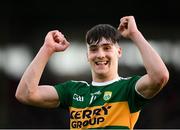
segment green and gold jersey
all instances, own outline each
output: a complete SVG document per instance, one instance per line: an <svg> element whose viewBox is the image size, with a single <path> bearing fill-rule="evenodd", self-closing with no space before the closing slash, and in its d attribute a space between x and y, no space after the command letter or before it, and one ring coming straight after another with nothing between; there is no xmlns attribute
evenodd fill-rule
<svg viewBox="0 0 180 130"><path fill-rule="evenodd" d="M135 85L137 81L140 77L139 76L135 76L130 78L120 78L112 83L106 84L100 86L95 84L89 84L83 81L68 81L64 83L56 85L55 88L56 89L60 99L60 105L65 108L68 108L70 112L70 129L78 129L101 128L125 128L132 129L137 121L140 111L144 104L146 103L147 99L145 99L137 93L135 89Z"/></svg>

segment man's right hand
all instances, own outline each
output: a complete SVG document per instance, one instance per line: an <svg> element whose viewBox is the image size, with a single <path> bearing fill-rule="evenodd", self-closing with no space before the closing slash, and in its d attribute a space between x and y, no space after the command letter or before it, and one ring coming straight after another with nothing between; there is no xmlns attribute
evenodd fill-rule
<svg viewBox="0 0 180 130"><path fill-rule="evenodd" d="M47 48L50 52L50 53L59 52L66 50L69 46L70 44L66 39L62 33L57 30L55 30L48 32L48 33L45 38L44 44L43 46Z"/></svg>

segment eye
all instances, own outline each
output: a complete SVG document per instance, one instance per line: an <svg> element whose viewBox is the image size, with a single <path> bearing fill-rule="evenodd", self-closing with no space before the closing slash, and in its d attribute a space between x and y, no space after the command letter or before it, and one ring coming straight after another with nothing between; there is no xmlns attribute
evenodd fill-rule
<svg viewBox="0 0 180 130"><path fill-rule="evenodd" d="M102 48L106 51L107 51L111 50L111 46L105 46Z"/></svg>
<svg viewBox="0 0 180 130"><path fill-rule="evenodd" d="M90 47L89 51L90 50L92 52L96 52L98 48L96 47Z"/></svg>

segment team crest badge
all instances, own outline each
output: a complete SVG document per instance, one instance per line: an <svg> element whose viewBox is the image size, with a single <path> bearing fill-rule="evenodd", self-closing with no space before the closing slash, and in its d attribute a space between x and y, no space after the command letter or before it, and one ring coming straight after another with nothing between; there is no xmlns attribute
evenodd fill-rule
<svg viewBox="0 0 180 130"><path fill-rule="evenodd" d="M111 91L108 91L104 92L103 100L104 99L106 101L110 99L112 95L112 92Z"/></svg>

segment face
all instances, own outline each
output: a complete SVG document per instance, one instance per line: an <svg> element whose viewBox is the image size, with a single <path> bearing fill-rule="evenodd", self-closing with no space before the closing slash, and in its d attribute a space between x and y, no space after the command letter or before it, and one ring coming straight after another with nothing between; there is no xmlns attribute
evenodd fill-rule
<svg viewBox="0 0 180 130"><path fill-rule="evenodd" d="M121 48L116 44L112 43L112 42L105 39L105 38L101 38L103 39L97 44L96 43L94 44L88 45L88 52L87 54L88 60L91 66L91 69L93 77L94 78L101 76L102 77L113 77L113 78L118 75L118 60L120 56L121 58Z"/></svg>

